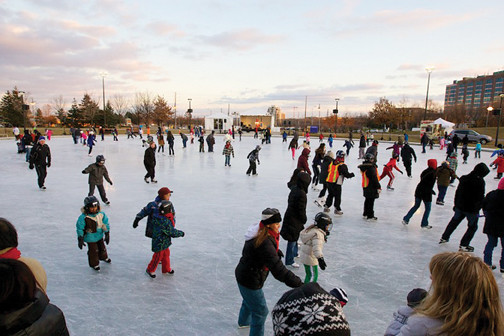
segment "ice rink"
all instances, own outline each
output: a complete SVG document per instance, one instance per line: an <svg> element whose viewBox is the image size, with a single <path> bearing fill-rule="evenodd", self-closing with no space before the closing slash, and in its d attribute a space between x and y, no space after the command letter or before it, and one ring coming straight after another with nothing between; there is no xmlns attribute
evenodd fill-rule
<svg viewBox="0 0 504 336"><path fill-rule="evenodd" d="M23 154L18 154L13 138L0 141L0 188L1 217L7 218L17 227L22 255L39 259L48 274L48 297L63 310L71 335L247 335L249 330L237 330L237 320L241 299L234 276L248 226L258 221L263 208L276 207L284 214L289 191L286 184L297 164L298 150L294 161L281 138L276 137L261 150L257 176L247 176L245 172L248 166L247 154L260 142L249 135L233 142L235 157L231 159L231 167L224 167L223 136L216 136L215 153L199 153L197 142L183 150L180 137L176 136L175 157L157 155L157 184L144 183L143 149L140 139L128 140L121 134L118 142L113 142L111 136L97 143L90 158L86 147L75 145L70 137L56 137L46 143L51 147L52 161L46 181L47 191L38 190L35 170L29 170ZM386 191L387 177L382 183L383 192L375 204L376 222L362 220L363 199L357 156L358 148L353 148L346 162L356 177L343 183L342 216L333 216L334 226L324 250L327 269L319 273L319 283L327 290L340 286L348 292L349 301L344 310L354 336L382 335L399 305L405 305L407 292L416 287L430 288L429 259L438 252L458 250L459 241L466 229L466 221L454 232L449 243L441 246L437 242L451 217L455 188L448 188L444 207L433 204L430 219L431 230L421 230L420 225L423 204L406 227L400 221L414 202L414 190L428 159L435 158L440 165L446 155L437 148L422 155L420 146L413 146L418 156L411 180L397 172L393 191ZM80 173L99 153L104 155L113 186L105 185L111 206L101 206L110 219L111 241L108 250L112 264L103 264L99 273L88 267L86 249L78 250L75 225L88 190L87 176ZM144 235L146 218L136 230L131 227L136 213L156 196L158 188L166 186L174 191L171 199L176 209L177 228L186 232L185 237L172 240L171 260L175 275L162 275L159 267L156 280L149 278L144 272L152 256L150 242ZM290 289L270 275L264 288L270 312L283 293ZM458 176L468 174L477 162L491 163L489 152L483 152L481 160L475 160L472 148L469 163L463 166L459 157ZM474 254L481 257L486 243L482 218L472 244L475 248ZM391 156L390 143L380 142L378 159L379 172ZM313 202L318 193L309 188L307 212L310 224L319 209ZM495 170L486 177L486 192L496 189ZM496 269L495 275L502 294L504 290L504 280ZM310 164L319 141L312 138ZM272 322L269 316L266 325L266 335L272 335ZM494 251L494 265L499 263L500 247ZM342 149L342 140L336 140L332 150ZM304 268L293 271L304 279ZM286 242L281 239L280 248L285 251Z"/></svg>

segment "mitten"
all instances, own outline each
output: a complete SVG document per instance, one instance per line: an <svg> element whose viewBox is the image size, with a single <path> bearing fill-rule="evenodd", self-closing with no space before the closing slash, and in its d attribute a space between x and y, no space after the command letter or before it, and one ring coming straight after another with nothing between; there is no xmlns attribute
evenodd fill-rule
<svg viewBox="0 0 504 336"><path fill-rule="evenodd" d="M29 169L34 169L34 166L31 162L29 165Z"/></svg>
<svg viewBox="0 0 504 336"><path fill-rule="evenodd" d="M82 247L87 245L84 242L84 237L82 236L78 236L78 246L80 249L84 248Z"/></svg>
<svg viewBox="0 0 504 336"><path fill-rule="evenodd" d="M84 170L83 169L82 174L86 174L86 171Z"/></svg>
<svg viewBox="0 0 504 336"><path fill-rule="evenodd" d="M404 174L404 172L402 171L399 172L402 174Z"/></svg>
<svg viewBox="0 0 504 336"><path fill-rule="evenodd" d="M109 232L105 232L105 238L104 240L107 245L109 244L110 240L110 234Z"/></svg>
<svg viewBox="0 0 504 336"><path fill-rule="evenodd" d="M283 258L284 257L284 253L279 249L277 253L279 257L279 258Z"/></svg>
<svg viewBox="0 0 504 336"><path fill-rule="evenodd" d="M185 232L181 231L181 237L184 237L185 236Z"/></svg>
<svg viewBox="0 0 504 336"><path fill-rule="evenodd" d="M51 167L51 163L49 162L47 165L47 167Z"/></svg>
<svg viewBox="0 0 504 336"><path fill-rule="evenodd" d="M138 224L140 220L139 218L135 218L134 222L133 223L133 228L137 228L138 226Z"/></svg>
<svg viewBox="0 0 504 336"><path fill-rule="evenodd" d="M318 262L321 269L321 270L325 270L327 265L326 265L325 261L323 257L319 258L318 257Z"/></svg>
<svg viewBox="0 0 504 336"><path fill-rule="evenodd" d="M113 185L112 181L109 182L111 186Z"/></svg>

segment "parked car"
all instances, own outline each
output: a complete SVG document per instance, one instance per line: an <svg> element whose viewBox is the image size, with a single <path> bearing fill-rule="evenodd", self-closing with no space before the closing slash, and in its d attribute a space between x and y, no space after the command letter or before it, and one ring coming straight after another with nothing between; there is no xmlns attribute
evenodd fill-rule
<svg viewBox="0 0 504 336"><path fill-rule="evenodd" d="M487 135L480 134L472 130L465 129L463 130L454 130L450 132L449 137L451 140L456 133L460 140L462 140L465 136L466 135L468 136L469 142L474 142L478 143L485 144L492 141L492 137L491 137Z"/></svg>

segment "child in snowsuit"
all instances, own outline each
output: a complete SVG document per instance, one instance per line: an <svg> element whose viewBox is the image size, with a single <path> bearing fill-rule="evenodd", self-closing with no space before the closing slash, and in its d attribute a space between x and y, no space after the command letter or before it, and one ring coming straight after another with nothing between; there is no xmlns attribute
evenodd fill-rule
<svg viewBox="0 0 504 336"><path fill-rule="evenodd" d="M437 168L436 173L438 192L436 203L438 205L444 205L444 199L449 185L452 178L457 178L457 177L453 170L449 168L449 163L445 160L441 165L441 166Z"/></svg>
<svg viewBox="0 0 504 336"><path fill-rule="evenodd" d="M231 155L232 155L234 159L234 150L230 140L227 140L225 145L223 149L223 155L225 155L225 166L231 166L230 163L230 159Z"/></svg>
<svg viewBox="0 0 504 336"><path fill-rule="evenodd" d="M332 134L329 134L328 141L329 147L332 148L333 146L333 138Z"/></svg>
<svg viewBox="0 0 504 336"><path fill-rule="evenodd" d="M395 177L393 173L393 169L395 169L401 173L402 174L403 174L403 170L402 172L397 166L396 161L398 159L398 155L394 152L392 157L386 165L385 164L380 178L381 181L385 176L389 176L389 181L387 185L387 190L392 190L393 192L394 188L392 186Z"/></svg>
<svg viewBox="0 0 504 336"><path fill-rule="evenodd" d="M88 246L88 262L90 267L97 271L100 270L99 261L101 260L110 264L111 260L108 256L105 243L108 245L110 241L110 228L108 218L104 212L100 211L100 207L98 199L94 196L87 196L84 201L84 207L80 209L82 213L77 220L76 227L78 239L78 247L82 249L86 242Z"/></svg>
<svg viewBox="0 0 504 336"><path fill-rule="evenodd" d="M256 160L258 165L259 164L260 164L259 156L259 152L261 148L258 144L255 149L250 152L247 156L247 158L249 161L249 167L246 173L249 177L252 172L252 175L257 175L256 168Z"/></svg>
<svg viewBox="0 0 504 336"><path fill-rule="evenodd" d="M93 156L91 155L93 147L95 144L96 140L95 140L96 138L93 131L90 131L87 140L87 144L89 148L88 156Z"/></svg>
<svg viewBox="0 0 504 336"><path fill-rule="evenodd" d="M153 226L152 222L153 220L153 216L158 210L160 203L164 200L169 201L171 196L172 192L169 188L163 187L158 190L158 196L156 196L155 200L150 202L137 214L133 223L133 228L137 228L139 223L144 217L148 217L145 232L145 236L152 239L153 233ZM173 218L173 226L175 227L176 220L175 215L175 211L172 202Z"/></svg>
<svg viewBox="0 0 504 336"><path fill-rule="evenodd" d="M385 336L395 336L399 334L400 330L406 323L409 317L415 312L414 308L418 306L425 298L428 294L426 290L421 288L416 288L408 293L407 300L407 306L400 306L397 312L393 313L393 320L388 327L385 333Z"/></svg>
<svg viewBox="0 0 504 336"><path fill-rule="evenodd" d="M156 276L155 272L160 262L162 266L162 274L174 274L174 270L171 268L170 259L170 252L169 247L171 244L171 238L184 237L185 233L174 228L174 213L172 203L169 201L163 200L160 204L157 212L154 213L152 222L153 226L152 248L152 252L154 252L152 259L147 268L146 272L151 278L155 278Z"/></svg>
<svg viewBox="0 0 504 336"><path fill-rule="evenodd" d="M496 166L497 168L497 176L493 179L500 179L502 176L504 172L504 154L502 153L500 153L497 158L497 159L492 162L492 164L490 164L491 167Z"/></svg>
<svg viewBox="0 0 504 336"><path fill-rule="evenodd" d="M323 246L332 227L332 220L330 216L320 211L315 217L314 224L301 232L300 237L302 243L300 251L300 260L304 265L306 275L303 283L307 283L311 281L317 282L318 278L318 265L324 271L326 267L322 250L323 250ZM312 268L313 270L313 279L312 276Z"/></svg>
<svg viewBox="0 0 504 336"><path fill-rule="evenodd" d="M450 155L446 161L450 164L449 165L450 169L453 170L453 171L455 174L458 166L458 161L457 156L458 156L457 152L453 151ZM452 185L452 187L455 180L455 179L453 176L450 181L450 185Z"/></svg>
<svg viewBox="0 0 504 336"><path fill-rule="evenodd" d="M481 143L477 143L475 147L475 156L473 157L477 158L481 158L481 151L482 147Z"/></svg>
<svg viewBox="0 0 504 336"><path fill-rule="evenodd" d="M107 169L104 165L105 159L103 155L97 155L95 163L90 165L82 171L82 174L89 174L89 180L88 178L89 187L89 191L88 196L93 196L95 188L96 187L98 188L101 198L104 203L108 205L110 204L106 196L105 190L103 186L103 178L111 185L113 184L109 177Z"/></svg>
<svg viewBox="0 0 504 336"><path fill-rule="evenodd" d="M292 158L294 161L295 157L295 152L298 146L298 142L296 138L293 138L289 144L288 149L290 149L292 153Z"/></svg>

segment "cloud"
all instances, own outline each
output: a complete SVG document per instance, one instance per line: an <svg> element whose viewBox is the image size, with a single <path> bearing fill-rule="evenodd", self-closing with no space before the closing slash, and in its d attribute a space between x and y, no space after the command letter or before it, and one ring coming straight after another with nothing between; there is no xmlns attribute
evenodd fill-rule
<svg viewBox="0 0 504 336"><path fill-rule="evenodd" d="M197 39L203 43L211 46L242 51L250 50L262 45L276 44L281 42L286 38L280 35L270 35L264 34L256 29L250 28L248 29L244 29L232 32L225 32L213 35L203 36L198 36Z"/></svg>
<svg viewBox="0 0 504 336"><path fill-rule="evenodd" d="M183 31L179 30L176 25L164 23L165 22L152 22L154 23L149 23L146 27L147 30L157 35L163 36L167 36L169 35L177 37L185 37L187 34Z"/></svg>

